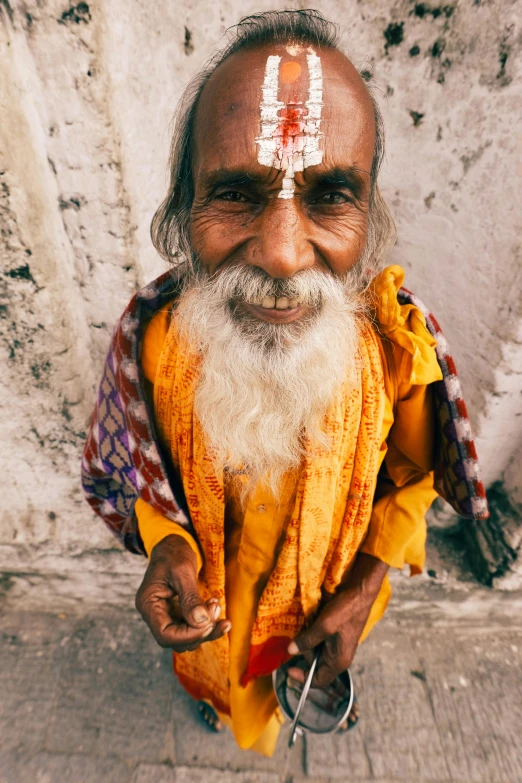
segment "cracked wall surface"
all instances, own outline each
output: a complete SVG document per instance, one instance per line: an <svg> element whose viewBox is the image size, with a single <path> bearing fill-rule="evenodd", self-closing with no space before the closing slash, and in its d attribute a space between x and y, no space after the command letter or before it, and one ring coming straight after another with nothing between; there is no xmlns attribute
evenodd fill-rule
<svg viewBox="0 0 522 783"><path fill-rule="evenodd" d="M0 321L2 361L0 434L3 511L0 522L0 570L69 575L84 593L110 573L136 579L144 563L124 554L87 508L79 488L79 458L101 366L114 323L134 291L166 268L149 243L149 221L165 190L170 120L183 88L223 36L225 29L244 14L279 6L266 0L209 2L122 0L70 3L59 0L1 1L0 6L0 228L1 236ZM501 485L516 513L506 536L520 548L517 517L522 504L522 329L520 219L518 200L521 98L520 82L521 2L465 0L430 3L334 0L314 5L343 27L343 42L356 65L370 73L385 117L389 147L381 185L399 227L399 241L389 259L406 267L406 284L425 300L440 321L456 359L478 439L486 484Z"/></svg>

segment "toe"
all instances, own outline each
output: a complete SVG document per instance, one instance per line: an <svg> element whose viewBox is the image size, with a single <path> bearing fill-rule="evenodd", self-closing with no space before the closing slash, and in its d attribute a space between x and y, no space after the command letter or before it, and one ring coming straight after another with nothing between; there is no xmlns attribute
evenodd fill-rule
<svg viewBox="0 0 522 783"><path fill-rule="evenodd" d="M350 727L355 725L357 722L359 718L359 708L357 704L354 704L348 716L348 721L350 725Z"/></svg>
<svg viewBox="0 0 522 783"><path fill-rule="evenodd" d="M204 702L199 702L197 706L201 716L206 725L213 731L218 732L222 730L223 726L216 711L209 705Z"/></svg>

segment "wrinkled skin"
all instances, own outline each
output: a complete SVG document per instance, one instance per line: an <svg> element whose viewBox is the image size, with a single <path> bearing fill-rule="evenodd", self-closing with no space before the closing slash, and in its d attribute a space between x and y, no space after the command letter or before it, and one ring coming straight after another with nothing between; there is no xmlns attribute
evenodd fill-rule
<svg viewBox="0 0 522 783"><path fill-rule="evenodd" d="M360 552L357 558L354 567L336 595L327 601L312 624L295 637L289 648L289 654L310 653L319 645L323 645L316 670L312 682L312 687L326 687L339 674L350 666L356 652L359 639L365 626L373 603L388 570L388 566L372 556ZM304 682L305 676L300 668L289 668L289 674L300 683Z"/></svg>
<svg viewBox="0 0 522 783"><path fill-rule="evenodd" d="M266 60L270 54L282 55L281 68L288 60L297 60L302 66L302 77L292 85L280 84L279 100L306 100L308 92L306 51L292 57L283 45L237 53L216 70L204 90L196 113L194 176L195 196L191 214L191 243L205 269L211 274L239 262L256 266L274 278L285 278L312 267L342 276L358 261L366 241L368 204L375 135L373 109L367 89L351 63L337 51L320 51L323 78L322 163L295 174L295 198L279 199L284 172L258 164L256 138L260 132L260 98ZM293 318L304 317L302 311Z"/></svg>
<svg viewBox="0 0 522 783"><path fill-rule="evenodd" d="M209 275L238 263L256 266L275 279L287 278L306 268L315 268L341 277L357 263L366 242L371 169L375 139L373 108L366 87L353 66L339 52L318 50L322 63L324 85L321 147L324 151L322 163L295 174L295 196L290 199L278 198L284 173L258 164L256 138L260 133L259 105L267 55L281 54L283 63L295 59L302 65L303 79L291 85L280 85L279 100L307 99L308 82L305 52L290 55L285 46L272 46L235 54L216 70L203 90L195 120L194 198L190 229L191 244ZM187 543L180 537L170 536L155 547L137 599L137 607L160 645L182 652L227 633L231 623L216 617L216 602L204 603L198 594L195 556ZM298 635L289 648L290 655L310 651L319 644L323 646L313 685L324 687L351 664L363 629L388 567L374 557L360 553L354 567L335 597L324 605L313 624ZM249 315L273 322L288 322L306 316L305 306L279 313L239 302ZM302 679L303 673L295 669L295 679Z"/></svg>
<svg viewBox="0 0 522 783"><path fill-rule="evenodd" d="M212 598L205 603L199 594L197 579L197 570L196 557L189 544L181 536L171 535L162 540L152 551L148 568L136 597L136 608L146 622L159 645L181 653L196 649L201 643L211 641L230 631L231 623L225 620L219 620L220 608L217 600Z"/></svg>

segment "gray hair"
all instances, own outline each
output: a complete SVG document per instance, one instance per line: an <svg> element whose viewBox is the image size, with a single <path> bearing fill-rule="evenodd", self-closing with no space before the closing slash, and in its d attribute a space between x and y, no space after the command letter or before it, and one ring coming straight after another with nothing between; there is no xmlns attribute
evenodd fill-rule
<svg viewBox="0 0 522 783"><path fill-rule="evenodd" d="M259 47L266 44L289 43L304 44L340 51L338 27L324 18L318 11L312 9L263 12L242 18L232 30L232 38L226 46L215 54L189 84L182 97L175 116L175 125L169 157L170 181L167 196L156 211L151 224L151 237L155 248L164 259L176 265L194 259L189 240L190 214L194 196L193 166L194 146L194 123L199 99L206 84L219 65L236 52ZM376 272L385 256L396 240L395 225L378 187L377 180L384 156L385 144L383 118L375 98L370 89L374 113L376 133L373 161L370 178L370 189L367 242L359 265L366 278ZM362 78L367 82L369 73L359 71Z"/></svg>

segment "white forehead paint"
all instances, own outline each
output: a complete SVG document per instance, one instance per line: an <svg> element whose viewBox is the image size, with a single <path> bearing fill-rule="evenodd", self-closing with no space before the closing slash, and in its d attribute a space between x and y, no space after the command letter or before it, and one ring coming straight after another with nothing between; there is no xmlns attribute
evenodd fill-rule
<svg viewBox="0 0 522 783"><path fill-rule="evenodd" d="M319 149L321 115L323 106L322 97L323 88L322 71L320 57L311 51L306 57L309 75L309 90L308 99L303 107L302 103L286 104L278 99L280 56L269 56L266 63L264 81L262 87L262 100L260 104L261 135L255 139L259 146L257 159L260 164L282 170L284 174L279 198L293 198L295 187L294 179L296 171L303 171L306 167L319 164L323 157L323 151Z"/></svg>

